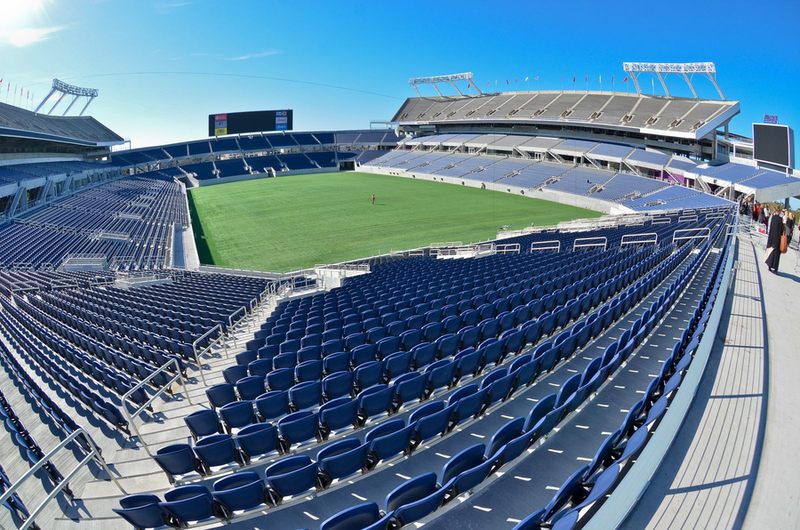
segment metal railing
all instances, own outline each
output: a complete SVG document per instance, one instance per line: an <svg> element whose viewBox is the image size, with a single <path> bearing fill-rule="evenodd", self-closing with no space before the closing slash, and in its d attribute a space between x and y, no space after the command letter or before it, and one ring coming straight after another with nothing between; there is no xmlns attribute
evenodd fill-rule
<svg viewBox="0 0 800 530"><path fill-rule="evenodd" d="M512 243L510 244L495 244L495 251L502 254L507 253L514 253L519 254L521 249L520 243Z"/></svg>
<svg viewBox="0 0 800 530"><path fill-rule="evenodd" d="M127 494L102 457L99 449L83 429L77 429L47 453L34 465L29 469L0 496L0 505L4 505L20 488L24 482L34 476L36 472L44 466L49 464L55 455L81 436L88 441L90 449L87 453L53 488L47 495L31 512L19 528L19 530L25 530L33 525L37 516L42 512L49 502L68 486L69 481L73 479L81 469L93 460L97 461L122 494ZM80 446L83 446L78 442L74 442Z"/></svg>
<svg viewBox="0 0 800 530"><path fill-rule="evenodd" d="M705 215L705 221L707 221L717 219L724 219L726 216L726 214L722 212L713 212Z"/></svg>
<svg viewBox="0 0 800 530"><path fill-rule="evenodd" d="M548 240L546 241L532 242L529 250L530 252L539 251L554 250L560 253L561 247L561 240Z"/></svg>
<svg viewBox="0 0 800 530"><path fill-rule="evenodd" d="M231 328L234 324L234 319L237 315L242 314L242 318L247 315L248 306L242 306L233 313L232 314L228 316L228 323ZM238 320L240 319L235 319Z"/></svg>
<svg viewBox="0 0 800 530"><path fill-rule="evenodd" d="M653 218L650 225L654 225L671 224L673 220L669 217L660 217L658 218Z"/></svg>
<svg viewBox="0 0 800 530"><path fill-rule="evenodd" d="M126 417L131 428L149 456L153 456L146 442L142 436L134 420L145 410L150 406L153 401L169 390L176 381L180 381L185 396L189 403L193 404L185 384L177 359L173 358L168 362L163 365L157 370L153 372L128 391L122 398L123 402L158 375L163 372L168 372L167 368L174 365L176 371L169 381L159 389L146 402L142 404L132 413L129 411L127 406L121 407Z"/></svg>
<svg viewBox="0 0 800 530"><path fill-rule="evenodd" d="M206 382L200 357L204 354L209 351L215 346L221 343L224 345L224 334L221 325L218 324L192 342L192 348L194 356L202 382L205 386ZM213 340L209 342L208 346L204 347L202 350L198 351L198 345L205 339L209 338L215 331L218 333L217 337ZM225 346L226 353L227 355L227 346Z"/></svg>
<svg viewBox="0 0 800 530"><path fill-rule="evenodd" d="M698 222L698 217L696 214L692 214L688 215L684 214L679 217L678 220L679 223L688 222Z"/></svg>
<svg viewBox="0 0 800 530"><path fill-rule="evenodd" d="M623 235L620 242L620 247L623 247L627 245L640 244L649 244L658 245L658 234L654 232L650 233L630 234Z"/></svg>
<svg viewBox="0 0 800 530"><path fill-rule="evenodd" d="M573 251L574 251L580 248L601 248L606 251L608 245L607 237L603 236L594 237L576 238L573 243Z"/></svg>
<svg viewBox="0 0 800 530"><path fill-rule="evenodd" d="M673 242L697 239L708 239L710 236L710 229L706 226L701 228L692 228L675 230L672 242Z"/></svg>
<svg viewBox="0 0 800 530"><path fill-rule="evenodd" d="M342 263L340 264L333 264L315 265L314 269L330 270L339 271L347 271L368 272L372 271L370 265L365 263Z"/></svg>

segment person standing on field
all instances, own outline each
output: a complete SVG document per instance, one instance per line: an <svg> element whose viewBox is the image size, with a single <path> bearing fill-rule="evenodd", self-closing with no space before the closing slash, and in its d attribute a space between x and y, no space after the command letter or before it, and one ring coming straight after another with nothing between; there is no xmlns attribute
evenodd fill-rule
<svg viewBox="0 0 800 530"><path fill-rule="evenodd" d="M373 192L370 197L371 204L374 205L376 200L376 196Z"/></svg>

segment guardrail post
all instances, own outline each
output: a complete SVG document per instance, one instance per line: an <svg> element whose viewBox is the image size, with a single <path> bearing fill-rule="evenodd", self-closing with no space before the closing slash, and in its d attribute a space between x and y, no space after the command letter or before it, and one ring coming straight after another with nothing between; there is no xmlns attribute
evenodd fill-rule
<svg viewBox="0 0 800 530"><path fill-rule="evenodd" d="M128 494L113 475L100 454L98 448L83 429L77 429L47 453L6 490L0 496L0 505L5 504L10 497L16 493L24 482L34 476L37 471L52 461L54 455L81 436L88 440L91 448L83 459L63 477L37 506L33 509L20 527L20 530L26 530L33 525L37 516L42 512L49 502L53 499L64 489L80 470L93 460L97 460L121 492Z"/></svg>
<svg viewBox="0 0 800 530"><path fill-rule="evenodd" d="M135 419L154 401L170 388L176 381L180 380L184 393L189 404L193 404L180 369L177 359L173 358L158 369L150 374L127 392L122 398L123 405L122 410L128 421L130 427L135 435L144 447L148 455L152 456L148 446L136 425ZM132 414L128 409L125 402L135 392L141 388L160 373L167 371L167 368L174 364L176 372L169 381L144 403L140 405Z"/></svg>

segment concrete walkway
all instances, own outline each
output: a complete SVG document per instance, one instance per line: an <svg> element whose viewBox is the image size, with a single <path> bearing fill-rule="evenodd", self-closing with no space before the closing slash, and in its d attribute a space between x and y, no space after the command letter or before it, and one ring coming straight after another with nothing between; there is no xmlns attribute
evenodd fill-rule
<svg viewBox="0 0 800 530"><path fill-rule="evenodd" d="M735 278L726 303L727 320L722 323L705 377L683 426L667 458L634 511L622 527L631 529L646 528L728 528L779 529L800 528L798 501L800 482L795 461L800 449L800 416L796 408L800 367L795 345L800 343L800 318L796 312L800 291L800 275L794 272L798 253L794 250L783 256L782 270L777 276L768 272L763 262L764 237L745 237L739 240Z"/></svg>

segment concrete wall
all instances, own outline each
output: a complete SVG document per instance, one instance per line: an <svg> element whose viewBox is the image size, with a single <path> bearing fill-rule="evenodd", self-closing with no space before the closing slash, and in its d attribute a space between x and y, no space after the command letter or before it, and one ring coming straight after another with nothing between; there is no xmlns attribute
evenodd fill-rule
<svg viewBox="0 0 800 530"><path fill-rule="evenodd" d="M440 182L449 184L480 188L484 185L486 189L525 196L532 198L545 200L601 212L608 214L622 214L635 212L629 208L616 203L586 196L573 194L555 190L540 190L509 185L502 183L492 183L479 181L458 177L441 176L413 171L414 172L368 165L360 167L360 171L369 173Z"/></svg>

